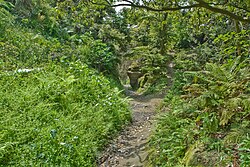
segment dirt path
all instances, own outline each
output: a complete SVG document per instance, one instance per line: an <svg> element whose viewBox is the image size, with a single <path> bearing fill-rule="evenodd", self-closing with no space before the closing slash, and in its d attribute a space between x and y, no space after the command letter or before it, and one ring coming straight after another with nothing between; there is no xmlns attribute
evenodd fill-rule
<svg viewBox="0 0 250 167"><path fill-rule="evenodd" d="M104 153L100 159L98 166L101 167L143 167L147 159L148 155L146 148L147 143L152 129L154 125L154 120L155 112L160 103L163 98L160 95L159 97L153 96L143 96L139 95L132 91L126 89L127 94L131 99L130 103L132 110L132 116L133 120L131 125L122 131L120 135L113 141Z"/></svg>

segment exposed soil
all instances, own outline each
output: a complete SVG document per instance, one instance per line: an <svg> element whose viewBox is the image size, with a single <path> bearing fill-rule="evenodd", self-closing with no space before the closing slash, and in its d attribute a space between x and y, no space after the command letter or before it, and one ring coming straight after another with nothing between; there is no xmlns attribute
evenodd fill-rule
<svg viewBox="0 0 250 167"><path fill-rule="evenodd" d="M145 166L147 160L148 154L146 147L149 137L154 126L156 110L163 98L162 95L156 96L157 95L146 96L140 95L127 89L129 88L125 86L127 95L131 98L130 104L132 111L132 124L122 131L118 137L114 140L104 152L100 158L98 166L101 167L141 167Z"/></svg>

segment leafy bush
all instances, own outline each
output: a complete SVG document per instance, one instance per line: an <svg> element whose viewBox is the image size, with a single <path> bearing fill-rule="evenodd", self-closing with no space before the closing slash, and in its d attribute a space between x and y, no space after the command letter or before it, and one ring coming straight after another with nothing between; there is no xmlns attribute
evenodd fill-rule
<svg viewBox="0 0 250 167"><path fill-rule="evenodd" d="M105 72L111 74L118 74L116 73L117 69L117 65L119 62L119 60L117 56L116 56L112 53L110 48L104 43L103 43L99 40L93 40L91 44L89 41L89 44L91 49L90 54L86 56L87 61L86 62L92 67L96 69L101 72Z"/></svg>
<svg viewBox="0 0 250 167"><path fill-rule="evenodd" d="M220 125L224 126L238 120L234 118L243 118L247 115L250 110L248 103L249 101L249 89L250 73L249 68L240 68L240 66L230 65L219 66L214 64L206 64L206 71L197 72L191 73L197 77L197 83L185 86L184 89L187 93L187 96L191 97L191 101L196 105L198 109L204 112L216 113Z"/></svg>
<svg viewBox="0 0 250 167"><path fill-rule="evenodd" d="M223 62L233 57L241 56L242 58L242 60L249 58L249 47L250 43L248 34L250 33L250 30L241 30L241 31L237 33L235 32L231 32L224 34L219 35L214 41L213 43L217 46L220 46L215 50L222 56L217 57L217 60Z"/></svg>
<svg viewBox="0 0 250 167"><path fill-rule="evenodd" d="M16 68L30 68L39 66L43 66L43 63L47 63L51 61L60 62L66 63L71 61L80 60L85 63L89 65L90 68L94 68L101 72L108 74L116 75L117 69L117 64L119 63L119 59L110 51L108 46L100 41L94 39L87 35L85 35L78 37L72 37L67 43L63 43L54 38L47 39L41 35L33 33L31 29L23 28L18 26L14 28L12 27L7 27L4 32L0 32L0 52L2 59L2 64L0 68L7 70L12 70Z"/></svg>
<svg viewBox="0 0 250 167"><path fill-rule="evenodd" d="M0 164L4 166L89 166L94 166L96 156L98 152L119 129L130 120L130 114L126 100L122 99L118 90L110 87L108 81L102 76L98 76L96 72L89 70L86 66L79 63L72 63L64 67L57 65L50 64L40 69L35 70L29 73L22 72L22 73L1 72L0 83L0 144Z"/></svg>
<svg viewBox="0 0 250 167"><path fill-rule="evenodd" d="M37 32L30 28L25 27L17 21L15 19L20 16L14 16L4 8L11 7L10 3L0 1L0 11L1 21L0 26L2 31L0 33L0 55L2 59L0 62L1 66L0 68L4 68L6 70L12 70L16 68L31 68L35 66L39 66L45 63L52 61L59 61L67 62L71 61L80 60L85 63L89 65L89 67L97 69L99 72L103 72L106 74L117 75L117 66L119 62L119 59L116 54L113 53L111 48L100 40L96 40L87 33L81 35L73 34L73 35L58 39L56 35L52 36L43 36L43 29ZM39 11L37 7L37 9L32 9L32 12L35 12L37 14L43 11ZM47 4L45 3L43 4L39 4L43 6ZM35 20L34 19L28 20L30 21ZM44 23L43 25L48 25Z"/></svg>
<svg viewBox="0 0 250 167"><path fill-rule="evenodd" d="M224 65L219 65L208 63L205 70L194 72L185 72L184 75L189 82L193 76L192 84L186 84L183 88L184 95L179 95L174 92L166 95L166 106L170 107L170 112L160 119L156 130L150 142L152 149L150 163L154 166L176 166L180 165L193 166L225 166L231 164L239 163L244 166L249 166L249 144L248 140L250 131L249 130L250 123L249 118L250 109L249 104L250 85L249 66L246 62L241 62L240 57Z"/></svg>

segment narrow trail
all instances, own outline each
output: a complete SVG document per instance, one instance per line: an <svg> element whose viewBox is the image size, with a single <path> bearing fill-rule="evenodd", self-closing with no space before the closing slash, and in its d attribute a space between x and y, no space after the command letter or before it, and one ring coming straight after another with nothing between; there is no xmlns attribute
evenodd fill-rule
<svg viewBox="0 0 250 167"><path fill-rule="evenodd" d="M154 126L156 110L163 98L161 95L157 96L154 95L146 96L139 95L132 91L128 90L128 87L125 87L127 96L131 98L130 104L132 111L132 124L122 131L118 137L114 140L104 152L99 161L98 167L144 167L148 156L148 151L147 153L146 147L149 137Z"/></svg>

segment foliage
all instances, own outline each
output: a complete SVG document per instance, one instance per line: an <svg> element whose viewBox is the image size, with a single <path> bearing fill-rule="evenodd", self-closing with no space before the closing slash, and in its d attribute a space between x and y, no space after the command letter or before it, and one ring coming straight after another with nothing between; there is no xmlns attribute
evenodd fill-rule
<svg viewBox="0 0 250 167"><path fill-rule="evenodd" d="M11 70L17 68L27 68L36 66L36 67L48 62L52 61L59 62L65 62L75 60L80 60L85 63L89 65L89 67L94 68L100 71L109 74L116 74L116 67L119 61L115 55L111 52L109 47L105 44L100 41L94 39L87 35L79 36L75 36L71 37L67 43L62 43L55 38L47 39L43 36L39 34L34 34L31 29L23 28L18 26L14 28L12 27L5 28L5 32L0 32L0 36L1 56L3 61L3 65L0 68L4 68L6 70Z"/></svg>
<svg viewBox="0 0 250 167"><path fill-rule="evenodd" d="M175 55L175 57L174 61L176 69L182 71L186 70L191 71L196 71L200 70L202 66L200 65L203 64L199 62L200 58L201 55L199 54L194 53L190 53L191 51L187 50L189 51L182 50L184 51L181 51Z"/></svg>
<svg viewBox="0 0 250 167"><path fill-rule="evenodd" d="M249 52L250 38L248 35L250 32L250 30L242 30L239 32L231 32L224 34L219 35L214 41L215 45L220 46L217 52L221 55L219 61L222 62L226 61L229 58L240 56L241 56L242 60L249 58Z"/></svg>
<svg viewBox="0 0 250 167"><path fill-rule="evenodd" d="M25 66L25 68L34 66L34 65L52 60L61 61L81 60L93 68L108 75L117 75L117 66L119 62L119 50L122 45L120 41L124 38L122 33L121 33L115 28L119 23L113 22L112 19L117 19L119 22L119 17L115 16L114 10L105 8L102 6L89 5L85 2L63 1L58 2L54 1L41 0L35 1L28 0L26 1L20 0L22 1L16 1L4 2L8 4L14 3L9 10L12 14L12 19L10 23L15 26L10 26L6 29L7 33L1 32L1 44L3 48L3 55L5 60L9 62L9 66ZM34 43L35 41L35 48L31 49ZM15 60L22 61L18 64ZM8 25L5 22L3 26Z"/></svg>
<svg viewBox="0 0 250 167"><path fill-rule="evenodd" d="M170 105L170 112L166 114L159 121L157 129L150 142L152 149L151 160L152 166L164 166L166 160L169 166L173 166L177 164L187 165L218 166L224 166L231 163L238 162L242 164L247 164L248 159L247 154L249 149L245 139L249 134L249 77L249 66L246 67L246 62L239 63L239 58L224 65L219 65L208 63L205 70L196 72L185 72L184 75L190 83L190 78L194 78L191 84L186 84L183 88L184 95L181 96L175 95L175 92L169 94L166 98L166 104ZM239 155L238 158L233 155ZM210 163L208 161L210 157Z"/></svg>
<svg viewBox="0 0 250 167"><path fill-rule="evenodd" d="M10 26L8 25L12 22L10 21L13 20L13 16L11 15L9 11L12 7L12 5L11 4L6 2L2 0L0 2L0 27L3 34L7 26Z"/></svg>
<svg viewBox="0 0 250 167"><path fill-rule="evenodd" d="M167 72L167 64L169 55L161 55L157 49L147 46L137 46L139 47L134 47L130 52L126 53L126 55L131 62L129 68L132 71L139 71L141 72L145 75L139 79L140 85L140 89L139 91L146 93L144 94L149 94L153 93L160 92L166 88L167 86L166 82L168 81Z"/></svg>
<svg viewBox="0 0 250 167"><path fill-rule="evenodd" d="M250 149L249 151L250 146L249 139L249 134L245 135L246 137L242 140L240 144L240 148L238 149L240 152L240 161L242 162L242 166L248 166L250 163L250 158L249 153Z"/></svg>
<svg viewBox="0 0 250 167"><path fill-rule="evenodd" d="M109 85L110 83L102 76L98 76L96 72L89 70L86 66L79 63L71 63L64 67L57 65L50 64L40 69L36 69L29 73L14 71L7 73L1 71L0 88L0 109L1 113L0 121L1 128L0 143L0 164L5 166L9 165L14 166L36 166L47 165L52 166L56 165L61 166L92 166L95 162L95 157L97 153L118 130L130 120L130 113L125 99L120 98L118 89L112 89Z"/></svg>
<svg viewBox="0 0 250 167"><path fill-rule="evenodd" d="M87 33L85 34L72 34L61 27L66 26L56 21L56 14L53 2L39 1L26 1L32 4L21 4L21 7L16 4L23 1L17 1L15 6L4 1L0 1L0 26L1 30L0 35L0 97L0 142L0 166L84 166L94 166L97 154L118 131L130 121L130 112L128 109L127 100L120 97L121 95L117 87L122 88L116 75L116 66L119 61L113 50L108 44L96 39ZM105 77L99 74L103 72L108 77ZM96 70L89 69L94 67Z"/></svg>
<svg viewBox="0 0 250 167"><path fill-rule="evenodd" d="M150 143L149 145L152 149L150 153L150 158L149 160L150 166L173 166L179 164L184 156L188 145L192 140L193 135L194 137L194 132L187 130L192 128L192 120L190 119L180 119L180 117L178 117L182 114L177 112L182 109L180 105L176 105L181 103L180 99L178 99L174 98L173 100L175 104L174 104L173 108L172 108L174 112L170 112L161 116L158 121L157 125L156 130L151 138Z"/></svg>
<svg viewBox="0 0 250 167"><path fill-rule="evenodd" d="M226 125L235 114L240 114L235 117L244 118L248 113L250 108L245 105L249 99L248 100L249 88L249 83L250 79L249 72L249 67L241 68L240 69L241 65L235 66L237 63L237 61L230 65L227 64L221 67L214 64L207 64L206 67L207 71L202 71L196 75L197 79L196 83L184 87L184 90L188 93L187 96L189 96L192 94L193 101L197 102L197 107L202 108L207 111L211 112L215 112L218 114L220 123L222 125ZM231 120L238 121L235 118Z"/></svg>
<svg viewBox="0 0 250 167"><path fill-rule="evenodd" d="M131 8L125 8L118 12L110 6L120 6L116 0L90 0L86 1L72 0L0 0L0 76L1 89L0 104L1 113L0 158L0 164L13 166L17 165L28 166L56 166L89 166L93 165L96 154L108 140L107 136L120 129L122 125L130 119L126 104L120 97L116 87L121 86L117 70L119 63L128 63L119 61L128 58L136 68L145 74L140 80L142 91L149 93L156 91L165 91L171 84L171 77L175 81L165 100L165 108L168 104L171 111L160 119L155 133L150 142L152 148L150 162L152 166L226 166L249 165L249 91L249 15L249 3L243 0L237 1L229 0L225 1L217 0L184 0L168 1L158 0L142 1L136 0L126 1ZM22 69L32 72L28 73L23 72L19 73ZM175 75L173 71L173 63L175 70ZM104 73L105 78L99 74ZM94 68L96 72L89 69Z"/></svg>
<svg viewBox="0 0 250 167"><path fill-rule="evenodd" d="M90 53L87 58L87 62L89 62L91 66L92 66L96 69L101 72L103 71L107 71L110 73L116 71L116 66L119 61L117 57L116 58L112 52L111 52L109 47L105 44L98 40L95 40L91 45L90 47L92 48L90 52Z"/></svg>
<svg viewBox="0 0 250 167"><path fill-rule="evenodd" d="M184 14L188 12L192 12L196 9L198 10L202 10L207 11L207 10L211 11L206 13L211 13L211 12L224 15L233 20L249 23L250 21L248 17L245 18L245 16L249 16L249 11L248 9L250 5L249 2L247 2L243 0L239 1L239 3L234 3L236 2L232 0L226 1L214 0L207 2L209 1L203 0L184 0L168 1L162 0L144 1L136 0L132 1L126 0L127 4L118 4L113 6L129 6L137 8L145 9L145 10L157 12L167 12L182 11L183 13ZM121 0L118 0L114 2L121 2ZM106 2L110 4L108 0Z"/></svg>

